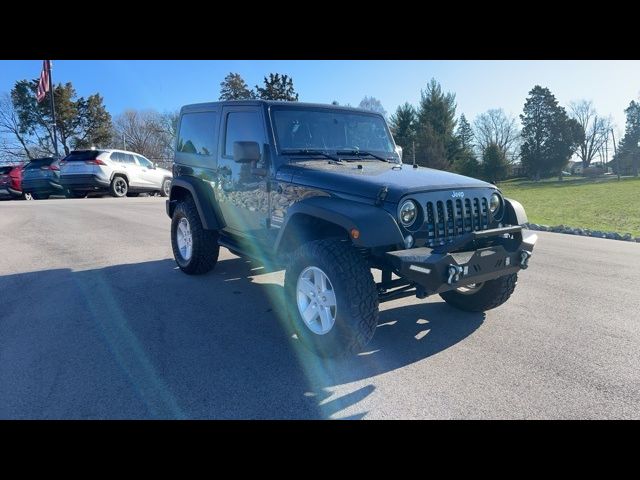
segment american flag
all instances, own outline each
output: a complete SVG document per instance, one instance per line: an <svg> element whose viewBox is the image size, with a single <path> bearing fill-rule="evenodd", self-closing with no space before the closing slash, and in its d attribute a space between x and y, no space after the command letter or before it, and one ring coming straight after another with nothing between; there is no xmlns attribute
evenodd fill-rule
<svg viewBox="0 0 640 480"><path fill-rule="evenodd" d="M47 92L49 92L49 86L50 64L50 60L43 60L43 67L38 84L36 96L38 103L42 101L45 97Z"/></svg>

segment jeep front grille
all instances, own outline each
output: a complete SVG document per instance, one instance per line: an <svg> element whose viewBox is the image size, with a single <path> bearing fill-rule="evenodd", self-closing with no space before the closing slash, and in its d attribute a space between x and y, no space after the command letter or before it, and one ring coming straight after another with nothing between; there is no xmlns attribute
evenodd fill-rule
<svg viewBox="0 0 640 480"><path fill-rule="evenodd" d="M443 245L452 241L457 237L469 232L487 229L489 222L488 199L484 197L477 197L442 201L427 201L425 207L425 224L427 232L427 242L428 246Z"/></svg>

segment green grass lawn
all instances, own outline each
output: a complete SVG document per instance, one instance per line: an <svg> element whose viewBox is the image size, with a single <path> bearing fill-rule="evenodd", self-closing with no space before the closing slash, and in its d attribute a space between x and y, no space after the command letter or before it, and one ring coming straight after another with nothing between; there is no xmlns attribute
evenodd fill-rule
<svg viewBox="0 0 640 480"><path fill-rule="evenodd" d="M619 181L615 178L604 178L591 179L580 177L568 177L562 182L551 179L536 182L516 180L502 182L498 185L506 197L515 199L523 204L530 222L550 226L561 225L622 233L630 233L635 236L640 236L640 178L624 178Z"/></svg>

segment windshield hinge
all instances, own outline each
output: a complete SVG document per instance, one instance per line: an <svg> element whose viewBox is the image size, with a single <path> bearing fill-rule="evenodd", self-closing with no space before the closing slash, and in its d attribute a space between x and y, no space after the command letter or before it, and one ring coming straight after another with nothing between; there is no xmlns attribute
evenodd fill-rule
<svg viewBox="0 0 640 480"><path fill-rule="evenodd" d="M388 187L384 185L379 191L376 197L375 205L377 206L381 206L385 200L387 196L388 192Z"/></svg>

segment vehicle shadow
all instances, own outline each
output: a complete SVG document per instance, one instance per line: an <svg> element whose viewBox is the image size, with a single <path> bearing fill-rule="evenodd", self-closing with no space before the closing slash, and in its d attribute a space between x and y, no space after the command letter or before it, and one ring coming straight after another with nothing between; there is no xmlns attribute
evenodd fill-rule
<svg viewBox="0 0 640 480"><path fill-rule="evenodd" d="M338 360L317 358L293 337L284 314L282 274L241 258L221 260L214 271L204 276L184 276L171 259L81 271L61 269L0 276L0 292L8 298L17 298L0 319L0 385L0 418L363 418L366 414L357 405L376 391L370 378L428 358L466 338L482 324L485 315L460 313L441 302L417 302L406 306L383 307L375 337L363 354Z"/></svg>

